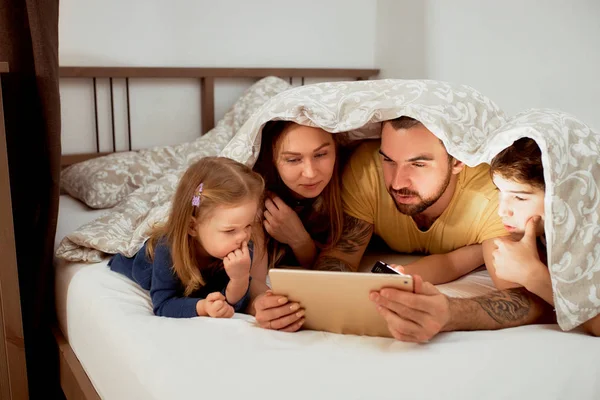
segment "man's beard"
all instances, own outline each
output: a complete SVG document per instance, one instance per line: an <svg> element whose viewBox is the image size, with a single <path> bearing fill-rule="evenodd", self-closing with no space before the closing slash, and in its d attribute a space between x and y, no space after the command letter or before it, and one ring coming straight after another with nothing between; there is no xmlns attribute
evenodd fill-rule
<svg viewBox="0 0 600 400"><path fill-rule="evenodd" d="M420 214L437 202L445 192L450 183L452 172L451 168L449 168L444 182L440 187L436 194L424 199L418 192L405 188L394 190L390 185L388 188L388 192L391 196L398 211L403 214L410 216L414 216ZM396 200L395 195L414 196L418 197L421 201L416 204L399 204Z"/></svg>

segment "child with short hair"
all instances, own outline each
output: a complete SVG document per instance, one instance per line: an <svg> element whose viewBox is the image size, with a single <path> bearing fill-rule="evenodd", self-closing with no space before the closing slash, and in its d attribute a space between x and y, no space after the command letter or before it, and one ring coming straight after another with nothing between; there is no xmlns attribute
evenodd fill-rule
<svg viewBox="0 0 600 400"><path fill-rule="evenodd" d="M264 181L262 177L243 164L224 157L206 157L191 165L181 178L173 199L171 211L166 224L156 227L150 237L136 255L130 258L120 254L115 255L109 263L111 269L125 275L150 292L155 315L179 318L202 316L229 318L236 312L245 310L250 298L251 267L260 269L259 273L266 276L266 253L259 238L263 238L259 211L263 201ZM260 255L256 258L254 242Z"/></svg>
<svg viewBox="0 0 600 400"><path fill-rule="evenodd" d="M544 227L545 209L544 205L545 189L541 151L535 141L529 138L520 138L493 158L490 165L493 182L500 191L500 198L498 212L507 230L511 233L510 237L495 239L496 249L493 253L495 272L492 272L492 278L499 289L522 286L554 306L551 278L547 266L545 232ZM583 328L589 333L595 336L600 336L600 315L584 323Z"/></svg>

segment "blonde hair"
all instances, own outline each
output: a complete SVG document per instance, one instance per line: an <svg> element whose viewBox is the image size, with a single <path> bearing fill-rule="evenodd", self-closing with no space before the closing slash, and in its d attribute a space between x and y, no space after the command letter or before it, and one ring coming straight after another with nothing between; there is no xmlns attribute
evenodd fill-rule
<svg viewBox="0 0 600 400"><path fill-rule="evenodd" d="M302 221L311 238L315 232L311 232L311 226L321 224L325 218L329 232L327 243L320 246L321 250L334 247L341 237L343 226L343 210L341 196L340 171L344 158L340 151L341 147L336 140L335 135L332 135L335 146L336 159L331 180L312 205L313 211L307 221ZM254 169L265 177L266 189L280 196L289 191L276 169L277 146L282 136L289 128L298 125L290 121L269 121L262 130L261 149ZM269 255L269 268L274 267L283 257L288 249L270 237L268 237L267 244Z"/></svg>
<svg viewBox="0 0 600 400"><path fill-rule="evenodd" d="M184 295L188 296L206 284L201 273L218 266L221 261L217 259L209 265L200 265L195 247L197 242L188 233L192 218L202 221L210 217L217 206L235 206L249 200L256 200L259 206L262 202L262 198L264 190L264 179L248 167L231 159L223 157L205 157L189 167L181 178L172 201L172 208L166 224L155 228L148 241L147 254L151 260L154 255L154 251L159 241L165 240L170 250L173 264L172 268L184 286ZM203 185L200 206L192 206L192 200L201 182ZM262 229L259 214L252 230L252 237L263 237L257 234L256 229Z"/></svg>

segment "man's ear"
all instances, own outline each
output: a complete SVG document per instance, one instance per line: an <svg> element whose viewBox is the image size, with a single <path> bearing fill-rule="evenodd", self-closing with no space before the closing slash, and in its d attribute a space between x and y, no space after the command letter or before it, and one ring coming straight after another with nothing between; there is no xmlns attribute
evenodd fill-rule
<svg viewBox="0 0 600 400"><path fill-rule="evenodd" d="M464 169L465 165L464 163L460 161L455 158L454 157L451 164L452 168L452 174L458 174Z"/></svg>
<svg viewBox="0 0 600 400"><path fill-rule="evenodd" d="M195 237L198 235L197 228L197 222L195 218L196 217L191 216L190 221L188 227L188 234L193 237Z"/></svg>

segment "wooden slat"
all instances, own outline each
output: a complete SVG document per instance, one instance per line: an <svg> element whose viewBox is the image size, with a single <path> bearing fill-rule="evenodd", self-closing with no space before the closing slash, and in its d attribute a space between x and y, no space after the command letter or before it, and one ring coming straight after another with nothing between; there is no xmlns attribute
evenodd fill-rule
<svg viewBox="0 0 600 400"><path fill-rule="evenodd" d="M0 394L3 398L15 400L28 398L28 389L24 340L21 311L20 295L13 220L8 159L1 86L0 81L0 222L0 252L2 259L2 264L0 268L0 315L2 326L0 326L0 336L2 349L0 353ZM0 63L0 71L8 71L8 64Z"/></svg>
<svg viewBox="0 0 600 400"><path fill-rule="evenodd" d="M59 328L54 327L53 331L59 350L59 368L61 387L67 400L100 400L100 397L94 387L78 359Z"/></svg>
<svg viewBox="0 0 600 400"><path fill-rule="evenodd" d="M213 128L215 124L214 119L215 119L214 98L214 78L210 77L201 78L201 124L202 134L205 134Z"/></svg>
<svg viewBox="0 0 600 400"><path fill-rule="evenodd" d="M60 77L71 78L83 77L94 78L123 78L127 77L136 78L204 78L208 77L217 78L236 77L259 78L269 76L315 78L358 78L367 79L380 73L378 69L361 69L311 68L188 68L166 67L88 67L66 66L59 69Z"/></svg>
<svg viewBox="0 0 600 400"><path fill-rule="evenodd" d="M7 62L0 62L0 73L5 73L9 72L9 66Z"/></svg>
<svg viewBox="0 0 600 400"><path fill-rule="evenodd" d="M77 154L61 155L61 167L66 167L70 165L90 159L99 157L110 154L113 154L113 152L101 152L97 153L85 153Z"/></svg>

